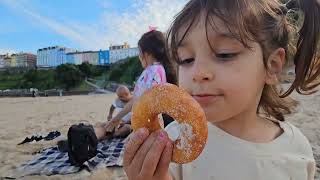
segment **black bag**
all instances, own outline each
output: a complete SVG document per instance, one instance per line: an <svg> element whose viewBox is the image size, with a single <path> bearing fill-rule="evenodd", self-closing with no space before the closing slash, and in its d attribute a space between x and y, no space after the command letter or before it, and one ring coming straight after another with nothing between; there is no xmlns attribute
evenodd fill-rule
<svg viewBox="0 0 320 180"><path fill-rule="evenodd" d="M82 123L79 124L71 126L68 131L68 151L69 161L70 161L72 165L76 165L80 166L86 161L90 159L95 156L96 156L97 152L97 147L98 141L94 129L92 125L86 125Z"/></svg>

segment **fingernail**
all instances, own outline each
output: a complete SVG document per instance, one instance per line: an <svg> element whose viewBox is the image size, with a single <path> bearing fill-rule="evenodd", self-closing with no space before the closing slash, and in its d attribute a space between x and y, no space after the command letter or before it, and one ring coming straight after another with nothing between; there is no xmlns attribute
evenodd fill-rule
<svg viewBox="0 0 320 180"><path fill-rule="evenodd" d="M158 139L161 140L165 139L165 132L164 131L160 131L158 135Z"/></svg>
<svg viewBox="0 0 320 180"><path fill-rule="evenodd" d="M144 128L140 128L138 131L139 134L144 134L146 131L146 129Z"/></svg>
<svg viewBox="0 0 320 180"><path fill-rule="evenodd" d="M139 134L137 135L141 137L144 136L145 132L146 134L146 129L144 128L140 128L137 133Z"/></svg>

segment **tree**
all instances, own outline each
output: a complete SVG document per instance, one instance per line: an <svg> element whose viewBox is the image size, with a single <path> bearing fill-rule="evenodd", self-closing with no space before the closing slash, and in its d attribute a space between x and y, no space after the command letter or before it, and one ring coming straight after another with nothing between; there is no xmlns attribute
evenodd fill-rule
<svg viewBox="0 0 320 180"><path fill-rule="evenodd" d="M38 75L37 70L30 70L26 72L23 77L24 81L31 82L33 83L37 81L38 77Z"/></svg>
<svg viewBox="0 0 320 180"><path fill-rule="evenodd" d="M93 65L87 62L83 62L82 64L78 65L79 69L86 77L90 77L93 73Z"/></svg>
<svg viewBox="0 0 320 180"><path fill-rule="evenodd" d="M17 82L18 84L16 88L28 89L29 88L36 88L42 90L54 88L57 84L54 80L54 70L37 70L33 69L24 73L21 79Z"/></svg>
<svg viewBox="0 0 320 180"><path fill-rule="evenodd" d="M114 81L121 83L133 84L133 83L140 74L142 73L143 69L139 61L138 57L131 57L133 58L129 58L124 62L120 64L116 64L111 67L110 76L109 75L109 80Z"/></svg>
<svg viewBox="0 0 320 180"><path fill-rule="evenodd" d="M82 79L81 72L75 65L71 64L64 64L57 66L57 68L55 70L55 80L59 82L60 86L65 89L68 90L73 87L74 87L80 83Z"/></svg>

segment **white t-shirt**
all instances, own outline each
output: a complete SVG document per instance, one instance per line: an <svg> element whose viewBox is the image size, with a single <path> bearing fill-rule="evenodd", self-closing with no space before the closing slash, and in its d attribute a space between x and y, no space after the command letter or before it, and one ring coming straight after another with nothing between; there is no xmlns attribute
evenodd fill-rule
<svg viewBox="0 0 320 180"><path fill-rule="evenodd" d="M128 102L125 102L121 100L118 98L116 98L112 105L116 108L124 108L127 103Z"/></svg>
<svg viewBox="0 0 320 180"><path fill-rule="evenodd" d="M203 180L207 179L214 180L313 180L315 172L315 161L313 156L312 149L306 137L301 133L299 129L287 122L279 122L280 126L284 131L281 135L274 140L268 143L254 143L243 140L229 134L212 124L208 122L208 140L205 148L197 159L190 163L181 165L173 163L170 164L170 172L175 180ZM171 123L166 129L169 133L173 131L174 124ZM176 121L172 122L178 125Z"/></svg>
<svg viewBox="0 0 320 180"><path fill-rule="evenodd" d="M120 112L125 106L128 103L126 102L121 101L118 97L113 103L112 105L115 107L115 112L116 114ZM131 112L130 112L126 114L122 119L125 123L130 123L131 119Z"/></svg>

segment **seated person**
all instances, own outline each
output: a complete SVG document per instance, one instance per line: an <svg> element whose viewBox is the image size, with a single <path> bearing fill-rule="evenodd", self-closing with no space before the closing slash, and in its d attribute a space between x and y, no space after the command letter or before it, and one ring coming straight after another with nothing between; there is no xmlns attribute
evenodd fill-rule
<svg viewBox="0 0 320 180"><path fill-rule="evenodd" d="M127 87L123 85L120 85L116 90L117 97L111 106L109 110L109 114L107 118L108 120L108 121L112 119L114 111L118 111L118 112L122 110L127 103L133 98L133 96ZM128 120L128 118L130 118L131 115L128 115L131 113L127 113L128 117L123 119Z"/></svg>
<svg viewBox="0 0 320 180"><path fill-rule="evenodd" d="M83 123L81 123L73 125L74 126L79 128L76 129L80 131L75 133L75 137L80 135L78 134L83 132L82 131L86 133L90 132L91 136L92 136L98 141L115 137L123 138L129 135L131 131L131 127L130 123L131 117L131 113L128 113L127 115L123 117L118 125L114 128L112 132L107 132L105 128L105 127L108 122L104 123L98 123L94 125L92 125L85 123L84 124L86 125L78 125ZM111 119L113 114L115 110L117 111L121 111L124 106L131 100L133 96L129 90L126 86L121 85L117 88L116 92L117 96L118 96L113 103L110 108L108 117L108 121ZM68 147L68 141L66 140L61 140L58 144L59 148L63 151L67 151ZM78 144L78 141L72 141L71 145L72 144ZM70 131L70 129L69 129L68 133L71 132L71 134L74 134L74 131ZM70 138L69 136L68 139Z"/></svg>
<svg viewBox="0 0 320 180"><path fill-rule="evenodd" d="M117 96L118 96L110 108L108 118L107 116L108 121L112 119L114 111L120 112L124 107L133 97L133 96L129 90L126 86L121 85L117 88L116 92ZM107 137L113 136L111 137L126 137L131 131L131 127L130 123L131 117L131 112L130 112L122 118L121 121L117 127L115 128L113 133L104 133L108 136ZM106 125L104 124L100 125L102 126Z"/></svg>

